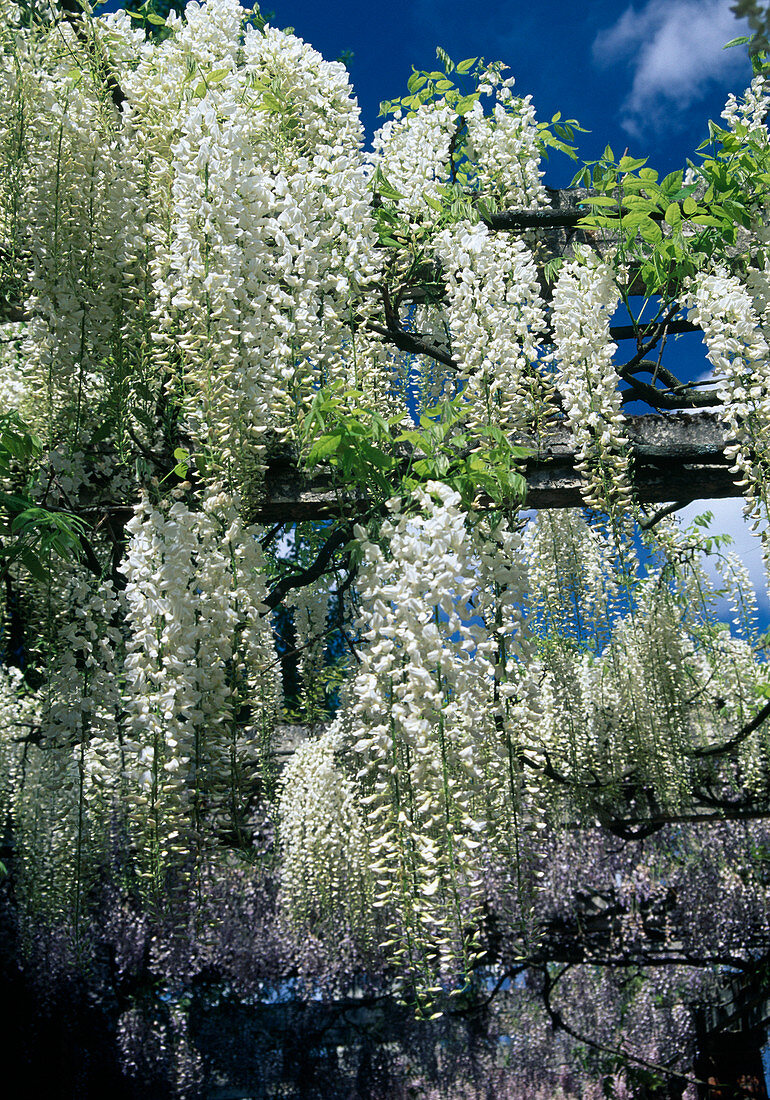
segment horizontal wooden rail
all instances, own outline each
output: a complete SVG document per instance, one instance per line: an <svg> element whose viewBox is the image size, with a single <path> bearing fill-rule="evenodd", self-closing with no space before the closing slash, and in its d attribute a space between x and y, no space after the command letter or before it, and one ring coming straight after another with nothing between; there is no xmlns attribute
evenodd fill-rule
<svg viewBox="0 0 770 1100"><path fill-rule="evenodd" d="M707 411L627 417L625 427L633 458L632 475L638 501L646 503L684 502L700 499L742 496L725 454L726 434L717 414ZM271 523L320 519L366 511L370 502L365 492L338 484L331 471L308 476L287 459L275 458L269 463L264 484L254 495L247 514L250 522ZM539 509L582 506L581 477L575 468L575 442L566 425L551 433L539 443L525 437L516 438L515 443L533 448L534 454L526 463L527 494L526 507Z"/></svg>

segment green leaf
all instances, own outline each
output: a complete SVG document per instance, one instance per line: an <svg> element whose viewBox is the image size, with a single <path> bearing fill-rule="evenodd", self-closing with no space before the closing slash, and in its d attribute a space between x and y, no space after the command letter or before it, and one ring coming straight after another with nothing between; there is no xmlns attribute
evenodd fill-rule
<svg viewBox="0 0 770 1100"><path fill-rule="evenodd" d="M386 470L391 469L394 463L394 458L368 443L361 443L359 447L359 453L361 457L365 458L368 463L379 469Z"/></svg>
<svg viewBox="0 0 770 1100"><path fill-rule="evenodd" d="M636 235L642 222L647 221L649 217L649 213L642 211L632 211L621 218L621 227L627 233L632 233Z"/></svg>
<svg viewBox="0 0 770 1100"><path fill-rule="evenodd" d="M151 12L146 15L146 20L151 23L155 25L162 26L166 27L166 19L157 14L153 12Z"/></svg>
<svg viewBox="0 0 770 1100"><path fill-rule="evenodd" d="M569 185L571 187L586 186L590 186L590 170L587 166L583 166L573 177Z"/></svg>
<svg viewBox="0 0 770 1100"><path fill-rule="evenodd" d="M695 224L718 228L722 227L723 223L722 220L716 218L709 214L697 214L692 216L690 220Z"/></svg>
<svg viewBox="0 0 770 1100"><path fill-rule="evenodd" d="M261 101L262 106L273 112L281 113L283 109L281 104L274 94L267 90L262 96Z"/></svg>
<svg viewBox="0 0 770 1100"><path fill-rule="evenodd" d="M423 440L423 434L415 430L407 430L397 436L395 442L407 442L415 446L419 446Z"/></svg>
<svg viewBox="0 0 770 1100"><path fill-rule="evenodd" d="M99 426L93 433L91 437L91 443L94 444L101 442L108 438L114 432L114 424L108 419Z"/></svg>
<svg viewBox="0 0 770 1100"><path fill-rule="evenodd" d="M448 54L442 47L436 47L436 57L444 64L445 72L448 73L452 72L455 68L455 66ZM439 78L444 74L438 74L436 78L433 73L431 75L434 79Z"/></svg>
<svg viewBox="0 0 770 1100"><path fill-rule="evenodd" d="M680 224L682 219L682 211L677 203L671 203L666 209L664 217L666 222L672 226Z"/></svg>
<svg viewBox="0 0 770 1100"><path fill-rule="evenodd" d="M639 223L639 233L645 241L654 245L659 243L662 239L662 231L659 225L648 217Z"/></svg>
<svg viewBox="0 0 770 1100"><path fill-rule="evenodd" d="M459 115L463 115L467 112L472 109L473 105L478 101L480 97L478 92L474 92L460 98L455 106L456 113Z"/></svg>
<svg viewBox="0 0 770 1100"><path fill-rule="evenodd" d="M682 187L683 173L681 169L673 171L664 177L660 184L661 189L665 192L672 194Z"/></svg>
<svg viewBox="0 0 770 1100"><path fill-rule="evenodd" d="M342 440L341 433L335 433L321 436L312 447L307 460L309 465L314 465L334 454L338 451Z"/></svg>
<svg viewBox="0 0 770 1100"><path fill-rule="evenodd" d="M581 205L589 205L605 207L613 207L618 208L619 204L618 199L605 195L594 195L581 199Z"/></svg>
<svg viewBox="0 0 770 1100"><path fill-rule="evenodd" d="M404 196L391 185L378 166L372 178L372 183L374 191L384 198L395 200L402 199Z"/></svg>
<svg viewBox="0 0 770 1100"><path fill-rule="evenodd" d="M645 165L647 161L647 158L634 158L624 154L618 165L619 172L628 172L635 171Z"/></svg>
<svg viewBox="0 0 770 1100"><path fill-rule="evenodd" d="M463 75L468 74L479 59L475 57L466 59L457 64L456 69L457 73Z"/></svg>
<svg viewBox="0 0 770 1100"><path fill-rule="evenodd" d="M31 549L24 549L20 555L20 559L33 578L41 582L45 582L47 578L47 572L37 555Z"/></svg>

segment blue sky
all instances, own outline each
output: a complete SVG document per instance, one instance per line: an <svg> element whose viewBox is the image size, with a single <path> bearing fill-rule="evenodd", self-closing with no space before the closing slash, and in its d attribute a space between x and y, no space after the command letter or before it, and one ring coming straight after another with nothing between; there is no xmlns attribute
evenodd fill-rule
<svg viewBox="0 0 770 1100"><path fill-rule="evenodd" d="M730 11L730 0L641 0L625 5L603 0L581 5L563 0L547 3L489 0L471 13L467 0L395 0L378 6L343 0L324 5L308 0L266 0L262 13L274 12L272 24L292 28L330 60L349 49L354 55L349 67L369 135L376 126L379 102L403 94L412 67L434 69L436 45L441 45L455 60L478 55L508 63L520 95L531 94L540 119L550 119L556 111L576 119L592 132L581 136L581 148L588 160L597 157L609 141L615 152L649 156L652 165L665 173L680 166L706 134L707 117L718 118L729 90L740 92L749 82L752 72L744 49L721 50L724 43L743 30ZM569 181L572 166L558 158L549 165L545 182L557 187Z"/></svg>
<svg viewBox="0 0 770 1100"><path fill-rule="evenodd" d="M441 45L454 60L476 56L508 63L520 95L531 94L539 119L549 120L556 111L576 119L591 132L579 135L579 150L584 159L597 159L608 142L619 156L627 147L632 155L645 156L663 174L683 166L707 134L707 119L718 120L729 92L741 93L751 80L751 68L744 47L723 50L724 43L746 31L729 10L732 0L637 0L629 4L598 0L585 4L556 0L546 3L488 0L472 12L466 0L394 0L382 5L361 4L359 0L340 0L324 5L308 0L264 0L263 14L273 11L272 24L291 28L330 60L350 50L354 56L348 65L369 137L382 120L378 118L379 102L404 94L411 70L436 68L435 46ZM708 508L714 512L713 530L730 532L759 592L764 627L770 617L759 543L743 520L741 500L696 502L682 513L685 523ZM688 361L683 377L696 376L708 367L699 337L692 333L671 348L679 366ZM565 157L555 157L546 167L546 184L565 187L575 168Z"/></svg>
<svg viewBox="0 0 770 1100"><path fill-rule="evenodd" d="M478 56L508 64L520 95L531 94L539 119L549 120L556 111L576 119L591 132L579 135L579 150L584 159L596 159L608 142L618 156L627 148L632 155L645 157L663 174L683 166L707 133L707 119L719 119L728 92L741 93L752 77L745 48L722 49L725 42L746 31L730 12L731 0L635 0L631 3L598 0L582 5L566 0L536 3L519 0L487 0L472 13L466 0L392 0L379 6L354 0L333 0L325 5L312 0L264 0L262 11L276 27L290 27L331 61L347 51L354 53L348 64L369 139L382 120L377 118L380 101L404 95L411 70L436 68L435 46L441 45L454 60ZM763 615L770 618L759 546L742 519L740 500L695 503L684 512L687 520L707 507L715 511L714 531L730 531L762 594ZM699 337L693 333L672 345L670 366L683 378L697 376L708 367ZM546 165L545 184L556 187L567 185L576 166L559 154ZM118 0L108 0L107 10L119 6Z"/></svg>

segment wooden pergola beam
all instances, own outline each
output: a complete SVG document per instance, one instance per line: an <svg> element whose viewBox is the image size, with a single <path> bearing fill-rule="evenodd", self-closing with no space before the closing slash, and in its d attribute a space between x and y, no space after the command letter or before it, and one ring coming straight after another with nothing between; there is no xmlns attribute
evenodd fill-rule
<svg viewBox="0 0 770 1100"><path fill-rule="evenodd" d="M717 414L710 411L627 417L625 427L633 458L632 473L637 499L644 504L742 496L725 454L727 436ZM249 522L270 523L323 519L365 511L370 503L366 493L347 488L334 478L333 471L321 472L312 477L300 471L288 458L275 458L269 463L263 487L255 495L248 510ZM534 454L525 467L528 486L526 506L533 509L579 507L584 504L581 494L582 478L575 468L575 442L566 426L559 427L539 442L520 436L514 443L532 448Z"/></svg>

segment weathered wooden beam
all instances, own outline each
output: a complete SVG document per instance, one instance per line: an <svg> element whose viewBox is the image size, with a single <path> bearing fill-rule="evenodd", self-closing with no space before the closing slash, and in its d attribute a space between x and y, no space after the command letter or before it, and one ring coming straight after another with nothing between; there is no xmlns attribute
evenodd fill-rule
<svg viewBox="0 0 770 1100"><path fill-rule="evenodd" d="M741 496L725 454L726 434L716 413L702 411L695 413L681 413L628 417L625 424L633 458L633 478L638 501L649 503ZM365 511L371 502L365 492L341 485L330 470L308 477L286 458L276 458L269 463L263 487L255 495L248 510L250 522L268 523L289 522L346 516ZM575 442L567 426L558 427L538 443L527 436L515 439L516 443L534 450L525 470L528 486L526 506L534 509L578 507L584 503L581 494L582 478L575 468Z"/></svg>

